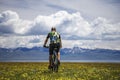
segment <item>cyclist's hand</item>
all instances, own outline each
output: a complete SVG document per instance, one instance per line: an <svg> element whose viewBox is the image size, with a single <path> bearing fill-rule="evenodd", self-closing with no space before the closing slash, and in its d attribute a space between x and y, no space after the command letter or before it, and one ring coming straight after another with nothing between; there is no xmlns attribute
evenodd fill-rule
<svg viewBox="0 0 120 80"><path fill-rule="evenodd" d="M43 45L43 47L46 47L46 45Z"/></svg>

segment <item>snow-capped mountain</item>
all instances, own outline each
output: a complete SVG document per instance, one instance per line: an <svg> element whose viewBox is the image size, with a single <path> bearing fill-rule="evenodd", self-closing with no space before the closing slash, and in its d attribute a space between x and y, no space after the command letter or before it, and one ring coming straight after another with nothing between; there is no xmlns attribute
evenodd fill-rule
<svg viewBox="0 0 120 80"><path fill-rule="evenodd" d="M76 47L72 47L74 48L65 48L61 49L61 59L64 60L120 60L120 50L116 50L102 49L88 49ZM13 49L11 48L8 49L4 48L0 48L0 61L13 60L48 60L49 52L48 54L49 50L48 49L41 47L36 47L30 48L21 47Z"/></svg>

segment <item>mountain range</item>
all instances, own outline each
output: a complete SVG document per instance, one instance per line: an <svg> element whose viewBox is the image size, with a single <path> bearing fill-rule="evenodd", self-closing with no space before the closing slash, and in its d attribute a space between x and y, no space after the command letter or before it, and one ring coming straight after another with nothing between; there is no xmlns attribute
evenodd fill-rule
<svg viewBox="0 0 120 80"><path fill-rule="evenodd" d="M104 49L89 49L77 47L72 47L74 48L63 48L60 50L61 54L61 60L116 60L120 61L120 50L116 50ZM49 52L49 50L45 48L41 47L25 48L27 47L21 47L17 48L0 48L0 61L4 61L19 60L48 60Z"/></svg>

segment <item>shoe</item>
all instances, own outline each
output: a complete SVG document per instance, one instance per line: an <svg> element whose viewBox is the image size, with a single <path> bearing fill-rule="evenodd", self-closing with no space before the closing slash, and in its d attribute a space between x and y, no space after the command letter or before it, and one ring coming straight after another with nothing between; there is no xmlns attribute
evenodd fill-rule
<svg viewBox="0 0 120 80"><path fill-rule="evenodd" d="M51 69L51 66L49 64L48 69Z"/></svg>
<svg viewBox="0 0 120 80"><path fill-rule="evenodd" d="M52 69L54 67L50 65L49 64L48 69Z"/></svg>

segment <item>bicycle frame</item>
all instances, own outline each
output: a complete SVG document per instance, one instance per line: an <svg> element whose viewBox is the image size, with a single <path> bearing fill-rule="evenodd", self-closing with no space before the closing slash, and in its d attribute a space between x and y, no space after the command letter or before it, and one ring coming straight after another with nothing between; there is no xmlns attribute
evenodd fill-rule
<svg viewBox="0 0 120 80"><path fill-rule="evenodd" d="M58 59L57 55L56 48L54 48L52 57L51 61L52 59L51 63L52 61L52 71L58 72L58 67L59 67L58 63Z"/></svg>
<svg viewBox="0 0 120 80"><path fill-rule="evenodd" d="M58 72L59 65L58 64L58 59L56 49L58 48L54 48L53 51L51 62L52 63L52 67L50 69L51 71ZM49 46L44 47L47 48L49 48Z"/></svg>

